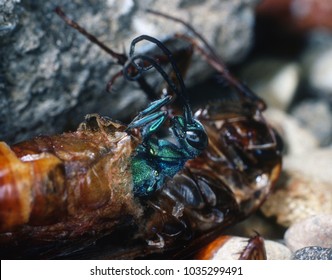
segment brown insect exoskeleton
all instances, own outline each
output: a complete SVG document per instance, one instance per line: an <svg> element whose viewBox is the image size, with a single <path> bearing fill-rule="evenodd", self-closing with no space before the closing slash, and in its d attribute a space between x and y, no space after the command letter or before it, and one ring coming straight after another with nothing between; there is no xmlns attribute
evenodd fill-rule
<svg viewBox="0 0 332 280"><path fill-rule="evenodd" d="M36 258L190 258L196 257L206 258L206 244L213 244L208 248L219 246L212 243L228 227L239 222L258 209L272 189L279 175L281 167L281 144L275 132L262 116L265 103L233 76L207 42L189 25L178 19L153 11L148 12L185 24L195 37L177 35L178 40L187 40L227 82L235 91L236 98L230 103L222 99L198 108L193 116L203 125L209 140L207 148L198 156L186 162L184 167L175 176L167 178L161 188L148 197L138 198L133 192L131 165L137 146L147 141L136 127L129 132L127 126L98 115L89 115L75 132L52 136L43 136L8 147L4 142L0 143L0 157L2 164L0 170L0 239L3 256L11 258L31 257ZM58 7L55 11L69 24L110 54L123 69L109 82L109 89L118 77L136 75L140 70L170 62L161 56L150 58L139 66L129 63L133 54L127 55L114 52L65 15ZM261 237L251 239L240 258L265 258ZM136 80L149 98L159 98L156 92L141 74ZM174 71L168 76L163 76L169 87L174 79Z"/></svg>

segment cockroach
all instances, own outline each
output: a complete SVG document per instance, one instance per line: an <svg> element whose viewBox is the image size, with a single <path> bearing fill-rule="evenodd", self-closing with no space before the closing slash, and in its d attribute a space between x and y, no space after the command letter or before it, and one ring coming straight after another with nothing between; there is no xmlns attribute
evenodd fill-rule
<svg viewBox="0 0 332 280"><path fill-rule="evenodd" d="M109 83L108 89L120 75L138 82L145 93L152 99L158 96L142 75L153 67L160 74L167 85L166 96L159 98L138 114L128 126L95 114L88 115L77 131L53 136L43 136L10 146L2 142L0 146L1 167L0 178L0 239L4 254L10 258L30 257L41 258L192 258L200 249L220 236L226 228L242 220L259 208L273 187L281 169L281 145L276 133L264 119L262 113L266 104L244 85L232 76L222 61L204 39L189 25L178 19L156 12L150 12L185 24L204 45L199 45L194 38L177 34L178 39L189 41L202 55L237 92L237 101L229 103L221 100L200 108L192 113L181 74L172 54L163 43L154 38L144 35L133 40L129 56L114 52L65 15L58 7L55 11L70 25L78 30L113 56L123 68ZM135 54L135 43L145 39L162 50L165 60L146 54ZM256 256L262 245L257 245L253 238L242 255L247 259ZM165 139L159 139L157 132L164 126L170 129L176 144ZM176 96L181 106L182 115L170 113L168 108ZM172 75L167 74L162 65L165 61L172 65Z"/></svg>

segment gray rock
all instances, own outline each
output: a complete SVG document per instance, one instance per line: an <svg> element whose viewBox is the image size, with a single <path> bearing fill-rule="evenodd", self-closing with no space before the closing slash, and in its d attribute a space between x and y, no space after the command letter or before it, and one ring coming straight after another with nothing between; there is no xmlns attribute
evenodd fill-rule
<svg viewBox="0 0 332 280"><path fill-rule="evenodd" d="M302 56L303 78L308 84L310 88L310 93L315 96L319 96L324 98L332 102L332 67L332 37L330 33L325 31L322 29L311 33L308 37L308 41L306 50Z"/></svg>
<svg viewBox="0 0 332 280"><path fill-rule="evenodd" d="M297 155L284 157L283 166L284 170L291 172L300 176L312 178L312 181L321 181L328 184L332 185L332 174L331 170L332 166L332 148L326 148L320 148L309 150L308 149L306 154Z"/></svg>
<svg viewBox="0 0 332 280"><path fill-rule="evenodd" d="M327 49L327 50L319 55L314 63L311 68L311 83L313 87L321 91L326 93L330 93L332 90L332 49Z"/></svg>
<svg viewBox="0 0 332 280"><path fill-rule="evenodd" d="M275 108L283 110L287 109L291 103L295 95L299 83L300 75L300 68L298 63L280 60L280 59L266 58L257 59L247 66L241 71L241 75L245 81L249 84L254 92L258 95L263 98L269 107Z"/></svg>
<svg viewBox="0 0 332 280"><path fill-rule="evenodd" d="M317 246L327 248L332 248L332 214L328 215L319 215L311 217L295 224L290 227L286 232L284 238L287 247L293 252L305 247L313 246Z"/></svg>
<svg viewBox="0 0 332 280"><path fill-rule="evenodd" d="M20 2L20 0L0 0L0 36L2 36L8 33L9 33L15 29L18 19L15 13L13 12L16 4Z"/></svg>
<svg viewBox="0 0 332 280"><path fill-rule="evenodd" d="M292 110L291 114L304 126L311 131L314 136L318 139L320 146L327 146L332 143L332 112L329 104L322 100L307 100L300 103Z"/></svg>
<svg viewBox="0 0 332 280"><path fill-rule="evenodd" d="M294 254L292 258L292 259L297 260L332 260L332 248L324 248L316 246L311 246L313 247L307 247L297 250Z"/></svg>
<svg viewBox="0 0 332 280"><path fill-rule="evenodd" d="M105 87L110 78L121 69L112 65L112 58L77 32L66 25L53 11L55 4L51 1L8 0L0 2L0 90L0 139L12 143L41 133L46 134L57 133L69 128L75 128L78 123L82 121L85 114L95 112L123 120L143 107L147 101L144 94L134 86L129 88L124 86L123 78L118 80L111 94L105 93ZM251 45L254 20L254 10L257 0L220 1L215 0L197 1L174 0L170 1L138 1L134 0L118 1L113 0L97 1L71 2L60 0L56 4L62 6L68 15L77 21L91 33L118 52L122 52L124 46L128 50L129 43L135 37L144 33L163 40L171 37L176 32L186 32L185 27L144 12L148 8L178 16L194 25L211 43L227 62L237 61L244 57ZM189 75L197 80L209 72L205 62L194 62Z"/></svg>
<svg viewBox="0 0 332 280"><path fill-rule="evenodd" d="M294 117L280 110L273 108L269 108L265 113L266 118L271 125L276 129L282 138L284 142L285 150L284 152L288 155L296 155L307 154L311 150L315 150L319 145L319 141L312 132L303 125Z"/></svg>

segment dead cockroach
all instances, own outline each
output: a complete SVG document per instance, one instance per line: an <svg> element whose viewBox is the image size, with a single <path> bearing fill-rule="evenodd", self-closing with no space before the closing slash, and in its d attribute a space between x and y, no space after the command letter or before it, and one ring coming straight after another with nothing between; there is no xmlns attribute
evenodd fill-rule
<svg viewBox="0 0 332 280"><path fill-rule="evenodd" d="M153 68L161 74L168 87L168 91L178 97L183 115L168 117L168 111L162 111L162 107L168 108L174 98L169 94L153 102L127 126L98 115L89 115L76 132L40 137L9 147L3 142L0 147L1 166L0 179L0 208L1 229L0 240L4 248L3 252L12 258L26 257L41 258L190 258L205 245L220 235L225 228L242 220L258 208L271 190L279 174L281 166L280 144L275 132L263 118L264 102L231 75L220 59L202 37L197 37L204 43L202 48L191 37L177 36L190 42L207 60L237 91L238 102L226 103L222 100L200 108L192 115L180 72L170 52L162 42L145 35L134 39L129 56L115 53L70 19L58 7L57 12L70 25L77 29L112 55L123 68L116 77L121 75L130 80L138 81L144 91L154 99L157 95L144 78L143 73ZM172 76L167 75L161 65L164 61L151 55L141 54L135 55L134 45L140 40L148 40L161 49L167 62L172 65ZM164 139L160 139L155 135L167 121L177 145ZM10 253L16 245L22 250ZM26 240L33 241L34 246L26 244Z"/></svg>

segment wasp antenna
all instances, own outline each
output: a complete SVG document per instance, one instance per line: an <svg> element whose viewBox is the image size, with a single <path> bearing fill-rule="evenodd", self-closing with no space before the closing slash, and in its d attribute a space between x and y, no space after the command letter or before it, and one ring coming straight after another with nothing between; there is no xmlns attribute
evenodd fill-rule
<svg viewBox="0 0 332 280"><path fill-rule="evenodd" d="M158 48L162 50L162 51L167 57L172 66L173 69L180 86L182 94L184 95L186 90L185 87L184 82L177 65L173 58L173 54L171 52L162 42L155 38L147 35L141 35L133 40L131 44L130 51L130 56L132 56L135 50L135 45L139 42L145 40L155 44ZM187 96L183 96L184 99Z"/></svg>
<svg viewBox="0 0 332 280"><path fill-rule="evenodd" d="M176 77L179 84L180 88L179 88L173 83L169 77L165 72L158 64L155 60L147 56L143 57L162 75L164 79L174 92L180 99L182 103L184 110L184 114L187 122L192 122L193 116L191 110L189 106L189 102L186 93L186 88L182 77L179 69L175 61L171 52L162 42L155 38L147 35L141 35L133 40L131 44L129 56L132 57L135 51L135 45L139 42L145 40L150 42L154 44L167 56L168 60L171 64ZM138 71L144 69L135 63L132 58L132 63ZM135 59L139 57L136 55Z"/></svg>
<svg viewBox="0 0 332 280"><path fill-rule="evenodd" d="M117 64L122 65L124 65L128 59L128 57L124 54L118 53L114 51L107 46L81 26L76 22L68 17L65 13L61 8L61 7L57 6L54 10L57 15L64 20L65 23L75 29L83 35L89 40L93 43L97 45L102 49L109 54L115 59L117 60Z"/></svg>

